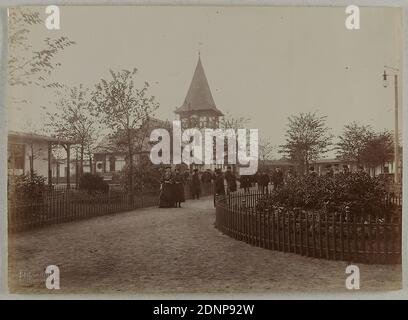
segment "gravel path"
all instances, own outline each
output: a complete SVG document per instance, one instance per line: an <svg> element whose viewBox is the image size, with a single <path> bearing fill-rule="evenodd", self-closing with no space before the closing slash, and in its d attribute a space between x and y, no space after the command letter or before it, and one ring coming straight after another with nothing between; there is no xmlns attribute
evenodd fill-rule
<svg viewBox="0 0 408 320"><path fill-rule="evenodd" d="M45 288L43 274L46 266L52 264L60 266L61 289L53 292L66 293L248 293L323 291L345 291L346 262L330 261L311 258L254 247L223 235L214 228L214 210L211 198L197 200L188 200L181 209L174 208L168 209L149 208L75 222L56 225L11 236L9 240L9 288L11 292L22 292L26 293L39 292L50 293ZM400 288L401 278L401 266L361 265L360 266L361 279L360 290L387 290Z"/></svg>

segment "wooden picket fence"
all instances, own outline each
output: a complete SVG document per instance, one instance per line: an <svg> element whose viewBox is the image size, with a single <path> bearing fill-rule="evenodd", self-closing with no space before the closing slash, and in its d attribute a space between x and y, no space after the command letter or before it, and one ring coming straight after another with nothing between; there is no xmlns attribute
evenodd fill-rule
<svg viewBox="0 0 408 320"><path fill-rule="evenodd" d="M79 220L99 216L134 210L140 208L149 207L158 205L160 190L141 193L131 194L119 192L110 192L102 194L92 195L76 190L57 190L54 192L44 192L42 198L35 201L8 201L8 228L10 232L15 232L27 230L53 224ZM201 192L201 196L207 196L213 194L213 185L211 183L202 185ZM189 185L185 185L185 195L187 199L191 197Z"/></svg>
<svg viewBox="0 0 408 320"><path fill-rule="evenodd" d="M216 227L222 232L238 240L244 241L252 245L268 249L294 253L310 257L357 262L383 264L400 264L402 247L402 225L401 218L402 204L401 197L387 196L384 200L388 208L387 213L365 214L357 216L353 216L340 212L332 212L300 209L286 210L282 208L269 208L262 210L257 210L256 205L258 201L264 194L255 190L245 193L239 192L224 196L216 197Z"/></svg>

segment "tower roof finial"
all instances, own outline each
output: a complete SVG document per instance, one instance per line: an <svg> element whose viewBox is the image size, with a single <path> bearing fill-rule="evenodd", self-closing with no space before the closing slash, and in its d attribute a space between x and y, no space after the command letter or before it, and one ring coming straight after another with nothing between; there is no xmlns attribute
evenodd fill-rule
<svg viewBox="0 0 408 320"><path fill-rule="evenodd" d="M201 50L200 49L203 44L200 40L198 43L198 57L200 60Z"/></svg>

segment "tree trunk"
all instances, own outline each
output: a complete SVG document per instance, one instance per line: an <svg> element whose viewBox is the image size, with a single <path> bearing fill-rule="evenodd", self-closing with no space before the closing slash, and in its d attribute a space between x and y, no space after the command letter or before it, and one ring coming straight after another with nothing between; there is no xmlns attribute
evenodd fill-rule
<svg viewBox="0 0 408 320"><path fill-rule="evenodd" d="M59 161L57 158L56 167L56 183L58 186L59 182L59 172L60 168Z"/></svg>
<svg viewBox="0 0 408 320"><path fill-rule="evenodd" d="M303 172L303 176L305 173L305 171L308 175L309 169L309 163L308 159L305 159L303 163L304 163L302 170Z"/></svg>
<svg viewBox="0 0 408 320"><path fill-rule="evenodd" d="M33 164L34 166L33 161L34 163L33 159L33 156L31 156L33 155L29 156L30 170L30 176L32 179L34 175L34 171Z"/></svg>
<svg viewBox="0 0 408 320"><path fill-rule="evenodd" d="M133 148L132 141L129 131L128 133L128 151L129 169L129 188L130 192L133 192L133 179L134 172L133 153Z"/></svg>
<svg viewBox="0 0 408 320"><path fill-rule="evenodd" d="M83 170L84 156L84 145L82 144L81 143L80 152L80 178L83 174Z"/></svg>
<svg viewBox="0 0 408 320"><path fill-rule="evenodd" d="M33 178L34 174L34 153L33 146L31 143L30 147L31 155L29 156L30 170L30 177Z"/></svg>
<svg viewBox="0 0 408 320"><path fill-rule="evenodd" d="M76 158L75 175L76 189L78 189L79 182L78 177L78 170L79 172L78 167L79 167L78 164L78 150L76 153Z"/></svg>
<svg viewBox="0 0 408 320"><path fill-rule="evenodd" d="M93 164L92 155L90 151L89 154L89 159L90 173L93 174Z"/></svg>

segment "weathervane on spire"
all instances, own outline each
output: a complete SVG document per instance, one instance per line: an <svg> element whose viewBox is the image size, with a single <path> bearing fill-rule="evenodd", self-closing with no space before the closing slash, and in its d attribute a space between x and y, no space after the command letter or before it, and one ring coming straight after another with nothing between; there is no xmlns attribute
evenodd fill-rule
<svg viewBox="0 0 408 320"><path fill-rule="evenodd" d="M200 59L200 52L201 54L200 46L204 45L203 44L203 42L199 41L198 44L198 55Z"/></svg>

